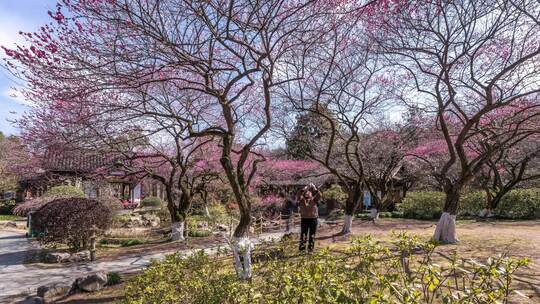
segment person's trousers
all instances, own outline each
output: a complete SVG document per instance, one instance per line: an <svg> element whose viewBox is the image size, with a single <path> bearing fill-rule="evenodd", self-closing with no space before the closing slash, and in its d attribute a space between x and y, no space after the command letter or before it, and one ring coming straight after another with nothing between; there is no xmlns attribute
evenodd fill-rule
<svg viewBox="0 0 540 304"><path fill-rule="evenodd" d="M314 247L314 242L315 242L314 238L316 233L317 225L318 223L317 218L302 218L301 221L301 231L299 249L300 251L304 251L306 247L306 240L308 243L308 251L313 251Z"/></svg>

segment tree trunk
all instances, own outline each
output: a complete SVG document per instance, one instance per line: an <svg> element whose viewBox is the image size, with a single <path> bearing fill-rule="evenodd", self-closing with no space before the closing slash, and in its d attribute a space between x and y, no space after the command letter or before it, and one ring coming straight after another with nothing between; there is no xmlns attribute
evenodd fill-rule
<svg viewBox="0 0 540 304"><path fill-rule="evenodd" d="M235 268L238 278L245 280L250 279L252 274L251 252L254 246L249 237L249 228L251 221L250 204L248 199L244 196L239 204L240 210L240 221L236 228L235 227L234 238L232 244L233 255L235 263Z"/></svg>
<svg viewBox="0 0 540 304"><path fill-rule="evenodd" d="M370 210L370 215L369 215L372 220L374 221L379 219L379 209L375 208L377 207L372 207Z"/></svg>
<svg viewBox="0 0 540 304"><path fill-rule="evenodd" d="M211 218L211 214L210 213L207 205L205 204L204 210L205 214L206 217L210 219Z"/></svg>
<svg viewBox="0 0 540 304"><path fill-rule="evenodd" d="M175 189L168 188L166 192L167 192L167 200L168 202L167 207L169 211L171 218L171 241L184 241L186 232L185 227L185 222L187 218L187 212L191 205L191 197L186 193L181 192ZM174 204L178 200L178 205Z"/></svg>
<svg viewBox="0 0 540 304"><path fill-rule="evenodd" d="M455 185L447 188L446 195L445 204L443 210L443 212L438 222L433 236L433 240L438 241L442 243L454 243L458 242L456 230L456 217L460 195L461 186Z"/></svg>
<svg viewBox="0 0 540 304"><path fill-rule="evenodd" d="M177 221L171 223L171 240L174 241L185 241L185 235L184 237L185 229L185 221Z"/></svg>
<svg viewBox="0 0 540 304"><path fill-rule="evenodd" d="M493 216L492 210L494 209L494 197L492 194L492 193L489 188L485 188L486 198L486 208L485 208L480 212L479 216L483 218L488 218Z"/></svg>
<svg viewBox="0 0 540 304"><path fill-rule="evenodd" d="M379 218L379 213L382 208L382 192L379 196L378 191L374 193L370 191L372 202L370 212L370 218L374 221L378 220Z"/></svg>
<svg viewBox="0 0 540 304"><path fill-rule="evenodd" d="M360 201L363 197L363 193L359 186L355 186L348 194L348 197L346 202L345 211L344 222L343 227L341 233L344 234L350 234L351 230L353 218Z"/></svg>

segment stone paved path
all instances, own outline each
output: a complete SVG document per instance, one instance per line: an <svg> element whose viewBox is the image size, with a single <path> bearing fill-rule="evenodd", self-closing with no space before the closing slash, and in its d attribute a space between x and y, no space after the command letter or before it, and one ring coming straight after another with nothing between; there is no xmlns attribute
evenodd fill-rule
<svg viewBox="0 0 540 304"><path fill-rule="evenodd" d="M128 257L124 257L111 261L98 261L86 263L57 265L50 265L38 263L32 264L23 264L26 256L36 250L36 245L26 239L23 232L0 230L0 303L8 303L23 299L29 295L34 295L39 286L52 283L59 283L70 284L77 278L88 273L99 271L126 273L140 270L148 266L151 259L163 259L166 254L170 254L177 251L172 251ZM261 235L257 241L273 239L281 237L283 233L270 233ZM195 250L184 250L179 252L187 255L192 254ZM218 247L204 249L210 253Z"/></svg>

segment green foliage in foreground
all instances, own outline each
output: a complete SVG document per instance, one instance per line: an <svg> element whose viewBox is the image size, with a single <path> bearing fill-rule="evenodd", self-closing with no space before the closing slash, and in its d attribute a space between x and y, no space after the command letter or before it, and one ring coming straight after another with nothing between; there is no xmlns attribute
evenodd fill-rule
<svg viewBox="0 0 540 304"><path fill-rule="evenodd" d="M435 244L419 242L416 237L400 234L391 245L385 246L369 236L352 242L352 246L343 252L320 251L311 255L297 255L296 244L281 244L274 246L261 245L262 251L254 253L253 280L240 282L236 277L231 259L227 257L210 256L200 252L189 258L171 254L162 262L155 261L143 274L130 280L126 287L126 303L337 303L503 303L512 293L512 284L515 271L528 263L527 259L516 259L504 257L490 258L485 262L463 261L455 256L448 260L435 261L439 256L434 254Z"/></svg>

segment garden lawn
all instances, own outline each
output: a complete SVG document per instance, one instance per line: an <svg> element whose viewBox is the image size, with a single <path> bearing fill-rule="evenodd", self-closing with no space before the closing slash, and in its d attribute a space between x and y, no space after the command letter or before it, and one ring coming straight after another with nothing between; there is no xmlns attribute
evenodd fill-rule
<svg viewBox="0 0 540 304"><path fill-rule="evenodd" d="M22 220L25 218L14 215L0 215L0 221L15 221Z"/></svg>

